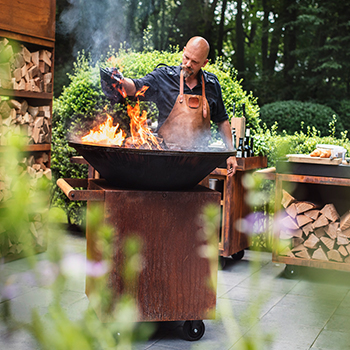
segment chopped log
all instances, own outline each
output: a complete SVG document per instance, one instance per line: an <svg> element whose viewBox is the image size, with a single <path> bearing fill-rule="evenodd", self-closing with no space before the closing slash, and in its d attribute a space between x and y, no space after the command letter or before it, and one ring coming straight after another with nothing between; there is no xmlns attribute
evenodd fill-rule
<svg viewBox="0 0 350 350"><path fill-rule="evenodd" d="M340 229L343 231L349 228L350 228L350 210L348 211L344 214L341 216L340 221Z"/></svg>
<svg viewBox="0 0 350 350"><path fill-rule="evenodd" d="M304 216L305 215L309 217L314 220L316 220L318 217L320 213L321 212L317 209L314 209L304 212Z"/></svg>
<svg viewBox="0 0 350 350"><path fill-rule="evenodd" d="M313 228L315 229L319 227L325 226L329 224L329 222L326 216L322 214L321 214L313 224Z"/></svg>
<svg viewBox="0 0 350 350"><path fill-rule="evenodd" d="M332 260L338 262L343 262L343 257L342 259L341 255L338 250L333 250L335 249L328 251L327 254L329 260Z"/></svg>
<svg viewBox="0 0 350 350"><path fill-rule="evenodd" d="M281 203L285 209L286 208L291 204L291 203L295 201L295 198L288 193L288 192L283 189L282 190L282 199Z"/></svg>
<svg viewBox="0 0 350 350"><path fill-rule="evenodd" d="M0 104L0 116L5 119L9 117L11 112L11 109L8 103L6 102L8 101L2 101Z"/></svg>
<svg viewBox="0 0 350 350"><path fill-rule="evenodd" d="M320 241L319 238L317 238L314 234L310 234L308 239L304 242L304 246L311 249L316 249L319 242Z"/></svg>
<svg viewBox="0 0 350 350"><path fill-rule="evenodd" d="M52 73L46 73L45 75L44 73L43 80L44 84L48 84L51 83L52 79Z"/></svg>
<svg viewBox="0 0 350 350"><path fill-rule="evenodd" d="M347 237L350 238L350 228L342 231L341 230L342 235Z"/></svg>
<svg viewBox="0 0 350 350"><path fill-rule="evenodd" d="M50 58L47 50L40 50L39 53L39 60L45 62L50 68L51 66L51 60Z"/></svg>
<svg viewBox="0 0 350 350"><path fill-rule="evenodd" d="M325 231L330 238L335 239L336 239L337 235L337 231L339 228L339 223L337 222L333 222L324 227Z"/></svg>
<svg viewBox="0 0 350 350"><path fill-rule="evenodd" d="M289 216L287 216L281 220L281 226L287 229L295 229L293 230L299 229L299 227L295 221Z"/></svg>
<svg viewBox="0 0 350 350"><path fill-rule="evenodd" d="M322 227L315 229L314 232L316 236L316 237L320 238L326 235L326 233L324 229L324 227Z"/></svg>
<svg viewBox="0 0 350 350"><path fill-rule="evenodd" d="M286 209L285 208L286 213L294 219L295 219L297 214L296 207L295 203L290 204Z"/></svg>
<svg viewBox="0 0 350 350"><path fill-rule="evenodd" d="M9 44L9 40L5 38L1 39L3 40L0 40L0 52Z"/></svg>
<svg viewBox="0 0 350 350"><path fill-rule="evenodd" d="M297 223L299 227L305 226L307 224L311 222L314 222L312 221L314 220L309 217L303 214L298 214L296 217Z"/></svg>
<svg viewBox="0 0 350 350"><path fill-rule="evenodd" d="M335 240L325 236L320 238L321 242L330 250L334 248L335 242Z"/></svg>
<svg viewBox="0 0 350 350"><path fill-rule="evenodd" d="M31 61L31 54L29 50L23 45L21 45L22 51L21 49L21 53L26 63L32 62Z"/></svg>
<svg viewBox="0 0 350 350"><path fill-rule="evenodd" d="M23 75L22 74L22 69L18 68L14 70L13 73L13 77L14 77L16 82L19 82L21 79Z"/></svg>
<svg viewBox="0 0 350 350"><path fill-rule="evenodd" d="M279 252L279 255L284 256L294 257L294 255L291 251L291 250L288 246L286 247Z"/></svg>
<svg viewBox="0 0 350 350"><path fill-rule="evenodd" d="M303 232L301 229L296 229L298 230L292 230L290 231L292 236L293 237L297 237L302 238Z"/></svg>
<svg viewBox="0 0 350 350"><path fill-rule="evenodd" d="M292 244L292 247L294 247L298 246L304 242L304 239L302 238L297 237L293 237L291 240Z"/></svg>
<svg viewBox="0 0 350 350"><path fill-rule="evenodd" d="M312 231L313 233L313 223L310 223L302 227L302 230L307 237Z"/></svg>
<svg viewBox="0 0 350 350"><path fill-rule="evenodd" d="M307 259L311 259L309 252L306 250L302 250L295 253L296 258L297 257Z"/></svg>
<svg viewBox="0 0 350 350"><path fill-rule="evenodd" d="M292 238L291 231L289 230L281 230L279 235L279 239L284 239L282 240L290 239Z"/></svg>
<svg viewBox="0 0 350 350"><path fill-rule="evenodd" d="M38 66L34 65L28 70L29 79L33 79L38 76L39 72L39 70Z"/></svg>
<svg viewBox="0 0 350 350"><path fill-rule="evenodd" d="M320 213L325 215L329 221L334 222L338 220L339 220L340 217L334 205L332 204L327 204L321 209Z"/></svg>
<svg viewBox="0 0 350 350"><path fill-rule="evenodd" d="M291 251L293 252L297 252L305 250L307 251L307 248L302 244L299 245L295 247L293 247Z"/></svg>
<svg viewBox="0 0 350 350"><path fill-rule="evenodd" d="M10 64L7 62L5 63L1 63L0 66L0 80L10 81L12 77L11 72Z"/></svg>
<svg viewBox="0 0 350 350"><path fill-rule="evenodd" d="M315 205L313 203L304 201L301 201L296 203L296 209L298 214L300 214L315 208Z"/></svg>
<svg viewBox="0 0 350 350"><path fill-rule="evenodd" d="M341 234L338 234L337 239L337 244L340 245L348 245L350 243L349 239Z"/></svg>
<svg viewBox="0 0 350 350"><path fill-rule="evenodd" d="M39 51L35 51L37 52L32 52L31 54L31 58L34 65L39 66Z"/></svg>
<svg viewBox="0 0 350 350"><path fill-rule="evenodd" d="M349 253L345 246L343 245L342 245L338 247L338 250L341 255L344 256L344 257L349 255Z"/></svg>
<svg viewBox="0 0 350 350"><path fill-rule="evenodd" d="M345 247L350 255L350 244L348 245L345 246Z"/></svg>
<svg viewBox="0 0 350 350"><path fill-rule="evenodd" d="M20 53L17 53L13 55L12 60L12 65L15 69L17 68L21 68L24 64L25 66L25 61L23 57Z"/></svg>
<svg viewBox="0 0 350 350"><path fill-rule="evenodd" d="M326 254L322 248L323 247L319 247L312 255L312 259L319 260L323 260L328 261L327 255Z"/></svg>

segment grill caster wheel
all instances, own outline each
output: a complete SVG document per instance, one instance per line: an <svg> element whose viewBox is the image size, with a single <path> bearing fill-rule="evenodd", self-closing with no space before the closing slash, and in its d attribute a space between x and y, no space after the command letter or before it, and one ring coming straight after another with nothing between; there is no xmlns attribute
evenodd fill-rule
<svg viewBox="0 0 350 350"><path fill-rule="evenodd" d="M196 341L200 339L201 339L205 332L205 326L203 321L199 320L195 321L185 321L183 326L183 330L184 338L189 341Z"/></svg>
<svg viewBox="0 0 350 350"><path fill-rule="evenodd" d="M219 266L221 269L222 270L223 270L226 264L226 260L225 257L221 256L219 256Z"/></svg>
<svg viewBox="0 0 350 350"><path fill-rule="evenodd" d="M284 276L289 279L295 278L299 276L300 272L300 270L299 266L291 265L286 265L284 271Z"/></svg>
<svg viewBox="0 0 350 350"><path fill-rule="evenodd" d="M238 252L231 255L232 259L236 261L237 261L241 260L244 256L244 250L242 250Z"/></svg>

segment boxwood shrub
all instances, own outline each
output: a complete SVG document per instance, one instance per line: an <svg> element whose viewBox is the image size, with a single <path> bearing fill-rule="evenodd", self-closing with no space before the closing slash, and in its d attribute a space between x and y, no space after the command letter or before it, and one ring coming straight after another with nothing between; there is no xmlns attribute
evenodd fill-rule
<svg viewBox="0 0 350 350"><path fill-rule="evenodd" d="M271 128L277 121L277 127L276 131L280 134L284 131L290 135L300 131L306 132L308 127L315 127L319 132L321 136L325 136L329 134L330 126L334 119L337 119L336 125L336 135L339 136L344 129L342 124L333 109L325 105L315 103L290 100L288 101L280 101L264 105L260 110L260 115L261 123L266 124L267 128Z"/></svg>

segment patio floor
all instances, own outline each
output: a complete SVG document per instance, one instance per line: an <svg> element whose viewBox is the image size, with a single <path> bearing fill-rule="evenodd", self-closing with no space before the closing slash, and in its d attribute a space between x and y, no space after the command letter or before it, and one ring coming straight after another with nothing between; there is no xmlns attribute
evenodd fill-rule
<svg viewBox="0 0 350 350"><path fill-rule="evenodd" d="M288 279L283 276L284 265L272 263L270 253L261 253L247 250L242 260L238 261L227 258L225 269L218 272L217 308L218 320L204 320L206 330L202 339L196 342L188 342L181 337L182 322L165 322L159 324L156 332L148 341L134 343L133 350L147 349L155 350L180 349L237 350L242 349L245 341L255 341L259 346L255 349L278 350L339 350L350 349L350 274L346 272L304 268L296 279ZM32 308L36 307L40 315L44 316L52 300L52 294L49 289L31 285L23 281L10 301L2 299L1 303L10 303L13 315L20 321L29 322ZM63 293L63 305L73 320L78 318L90 303L85 294L85 275L80 276L69 283ZM11 336L0 319L0 348L11 350L40 349L35 340L23 330L18 330ZM15 278L19 274L28 271L27 263L23 259L5 263L0 269L0 273L4 276ZM65 250L85 256L86 239L68 234L65 239ZM48 252L38 254L38 260L46 261Z"/></svg>

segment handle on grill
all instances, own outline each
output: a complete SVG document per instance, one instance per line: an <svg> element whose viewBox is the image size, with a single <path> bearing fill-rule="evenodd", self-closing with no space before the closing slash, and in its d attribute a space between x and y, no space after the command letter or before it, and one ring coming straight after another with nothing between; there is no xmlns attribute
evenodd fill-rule
<svg viewBox="0 0 350 350"><path fill-rule="evenodd" d="M62 178L57 180L57 184L60 188L71 201L104 201L104 190L75 190L74 187L80 187L87 188L88 182L86 179L66 179Z"/></svg>

